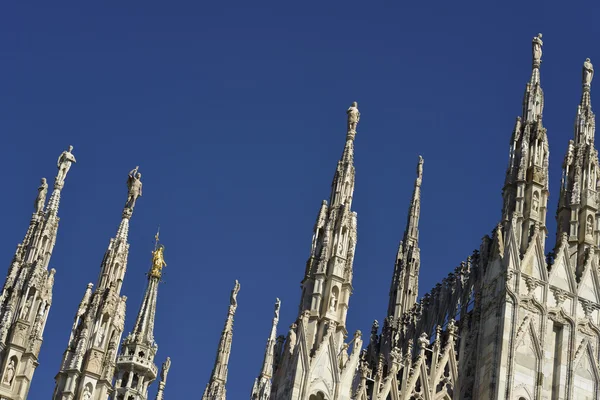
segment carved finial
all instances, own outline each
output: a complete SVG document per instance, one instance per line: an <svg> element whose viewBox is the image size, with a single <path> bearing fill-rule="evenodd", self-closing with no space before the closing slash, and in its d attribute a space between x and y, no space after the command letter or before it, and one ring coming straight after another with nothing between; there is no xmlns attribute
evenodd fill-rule
<svg viewBox="0 0 600 400"><path fill-rule="evenodd" d="M63 151L59 157L57 162L58 172L56 177L54 186L58 189L62 189L67 174L71 166L71 164L77 161L72 153L73 147L71 144L67 150Z"/></svg>
<svg viewBox="0 0 600 400"><path fill-rule="evenodd" d="M48 189L48 185L46 179L47 178L41 178L41 182L39 187L38 188L38 196L37 194L36 200L34 204L34 209L36 214L41 212L44 208L46 198Z"/></svg>
<svg viewBox="0 0 600 400"><path fill-rule="evenodd" d="M240 287L238 280L235 280L234 288L232 290L230 298L230 305L235 308L237 307L237 294L239 293Z"/></svg>
<svg viewBox="0 0 600 400"><path fill-rule="evenodd" d="M414 183L418 186L421 186L423 174L423 166L424 160L422 156L420 155L419 154L419 159L417 167L417 174L416 183Z"/></svg>
<svg viewBox="0 0 600 400"><path fill-rule="evenodd" d="M360 119L360 113L358 109L358 105L357 102L353 102L351 106L347 109L347 132L348 140L353 140L356 132L357 125Z"/></svg>
<svg viewBox="0 0 600 400"><path fill-rule="evenodd" d="M594 73L593 65L590 60L590 58L586 58L586 59L583 65L583 71L582 82L585 90L590 88Z"/></svg>
<svg viewBox="0 0 600 400"><path fill-rule="evenodd" d="M274 311L274 319L278 321L279 320L279 316L281 303L279 298L276 298L275 306Z"/></svg>
<svg viewBox="0 0 600 400"><path fill-rule="evenodd" d="M128 177L127 183L128 189L128 195L127 200L125 206L125 211L129 210L129 214L124 212L124 218L126 214L131 215L136 202L137 198L142 196L142 190L141 173L138 172L140 166L136 166L134 169L129 172Z"/></svg>
<svg viewBox="0 0 600 400"><path fill-rule="evenodd" d="M542 41L542 34L540 33L535 37L534 37L532 42L533 64L533 68L539 68L541 63L542 51L543 42Z"/></svg>
<svg viewBox="0 0 600 400"><path fill-rule="evenodd" d="M166 361L162 364L161 373L161 382L166 383L168 373L170 369L171 365L171 361L170 357L167 357Z"/></svg>

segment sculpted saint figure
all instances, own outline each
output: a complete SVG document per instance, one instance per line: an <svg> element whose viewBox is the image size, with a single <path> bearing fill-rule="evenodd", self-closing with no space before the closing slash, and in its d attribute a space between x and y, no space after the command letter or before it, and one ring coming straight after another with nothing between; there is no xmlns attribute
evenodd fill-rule
<svg viewBox="0 0 600 400"><path fill-rule="evenodd" d="M278 321L279 320L280 308L280 300L278 297L276 300L274 312L274 319Z"/></svg>
<svg viewBox="0 0 600 400"><path fill-rule="evenodd" d="M330 302L330 308L329 308L331 312L335 312L336 311L337 303L337 297L335 293L336 292L332 292Z"/></svg>
<svg viewBox="0 0 600 400"><path fill-rule="evenodd" d="M15 374L15 364L14 360L11 359L6 369L5 375L3 381L4 384L10 385L12 382L13 378Z"/></svg>
<svg viewBox="0 0 600 400"><path fill-rule="evenodd" d="M593 80L594 71L592 63L590 62L590 58L587 58L584 63L583 66L583 84L586 86L591 86L592 78Z"/></svg>
<svg viewBox="0 0 600 400"><path fill-rule="evenodd" d="M125 207L133 210L137 198L142 196L142 190L141 173L138 172L139 167L137 165L133 170L129 172L127 183L128 187L128 196L127 201Z"/></svg>
<svg viewBox="0 0 600 400"><path fill-rule="evenodd" d="M153 256L152 263L151 275L156 277L160 277L161 273L163 267L167 266L167 265L164 259L164 245L159 245L156 250L152 251Z"/></svg>
<svg viewBox="0 0 600 400"><path fill-rule="evenodd" d="M30 307L31 309L32 300L32 296L30 296L27 300L23 308L22 315L21 313L21 318L26 319L29 313Z"/></svg>
<svg viewBox="0 0 600 400"><path fill-rule="evenodd" d="M349 107L347 111L348 119L348 132L356 132L356 128L358 123L360 119L360 113L357 107L357 102L353 102L351 106Z"/></svg>
<svg viewBox="0 0 600 400"><path fill-rule="evenodd" d="M417 168L417 178L416 182L417 186L420 186L422 182L423 170L423 166L424 160L422 156L419 156L419 160Z"/></svg>
<svg viewBox="0 0 600 400"><path fill-rule="evenodd" d="M543 43L541 39L542 39L542 34L540 33L535 37L533 39L533 43L532 41L533 49L533 61L534 65L539 66L541 62L542 50Z"/></svg>
<svg viewBox="0 0 600 400"><path fill-rule="evenodd" d="M230 298L230 305L234 307L237 307L237 295L240 289L240 285L238 281L236 279L234 287L232 290Z"/></svg>
<svg viewBox="0 0 600 400"><path fill-rule="evenodd" d="M171 364L171 362L170 357L167 357L166 361L162 364L161 373L161 381L164 383L166 383L167 377Z"/></svg>
<svg viewBox="0 0 600 400"><path fill-rule="evenodd" d="M47 194L48 187L47 183L46 178L41 178L41 183L39 187L38 188L38 193L34 206L35 212L38 213L43 210Z"/></svg>
<svg viewBox="0 0 600 400"><path fill-rule="evenodd" d="M55 182L61 184L63 183L70 168L72 163L76 162L75 156L71 153L74 147L71 144L68 149L62 152L58 159L57 166L59 171L58 172Z"/></svg>
<svg viewBox="0 0 600 400"><path fill-rule="evenodd" d="M83 393L82 398L82 400L90 400L91 398L91 394L90 390L88 386L86 386Z"/></svg>

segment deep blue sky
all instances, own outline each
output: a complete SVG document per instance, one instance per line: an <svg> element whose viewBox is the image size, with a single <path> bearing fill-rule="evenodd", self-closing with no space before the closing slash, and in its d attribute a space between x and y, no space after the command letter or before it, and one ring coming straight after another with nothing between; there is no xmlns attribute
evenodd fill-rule
<svg viewBox="0 0 600 400"><path fill-rule="evenodd" d="M598 6L591 2L575 7L562 2L501 2L503 6L480 5L487 2L298 2L164 2L141 2L3 3L0 10L0 131L3 139L0 250L0 275L4 275L16 246L26 231L40 176L54 177L56 157L71 143L78 161L68 176L60 210L61 224L51 266L57 269L53 303L30 399L49 399L76 309L88 282L95 282L103 253L116 231L126 194L126 173L139 164L145 186L131 223L129 265L122 293L129 297L126 333L130 330L141 301L156 228L160 225L168 266L159 293L156 338L159 344L158 365L170 354L173 363L165 395L171 399L198 398L209 378L234 279L241 281L228 386L229 399L246 399L259 371L275 298L282 300L280 331L284 334L297 315L300 282L310 246L312 229L321 200L328 196L331 179L345 139L345 109L356 99L362 115L356 142L356 186L354 208L359 218L353 294L350 302L349 329L368 331L373 319L383 319L397 245L404 228L418 153L425 157L421 226L421 295L470 254L500 218L501 194L510 136L530 73L532 36L544 33L542 80L546 102L544 121L549 133L551 161L548 250L554 245L554 221L560 165L571 133L580 93L581 65L587 56L600 65Z"/></svg>

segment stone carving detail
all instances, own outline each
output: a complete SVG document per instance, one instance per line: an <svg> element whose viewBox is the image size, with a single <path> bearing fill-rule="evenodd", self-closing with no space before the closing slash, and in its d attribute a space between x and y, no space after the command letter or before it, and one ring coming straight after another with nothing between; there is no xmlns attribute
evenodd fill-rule
<svg viewBox="0 0 600 400"><path fill-rule="evenodd" d="M138 172L139 167L137 165L133 170L129 172L127 183L128 189L128 196L125 208L131 210L135 207L135 205L137 198L142 196L142 190L141 173Z"/></svg>
<svg viewBox="0 0 600 400"><path fill-rule="evenodd" d="M161 381L165 383L166 383L167 378L171 365L171 361L170 357L167 357L166 361L162 364L161 373Z"/></svg>
<svg viewBox="0 0 600 400"><path fill-rule="evenodd" d="M83 392L82 396L82 400L91 400L92 396L92 393L89 386L86 385Z"/></svg>
<svg viewBox="0 0 600 400"><path fill-rule="evenodd" d="M41 182L39 187L38 188L38 194L35 201L34 206L35 213L39 213L43 211L47 195L48 188L48 184L47 183L46 178L41 178Z"/></svg>
<svg viewBox="0 0 600 400"><path fill-rule="evenodd" d="M356 133L357 124L359 123L360 117L360 113L358 109L358 105L357 102L353 102L351 106L349 107L347 111L348 119L348 125L347 127L348 133Z"/></svg>
<svg viewBox="0 0 600 400"><path fill-rule="evenodd" d="M541 63L542 51L543 42L542 41L542 34L540 33L535 37L534 37L532 42L533 50L533 63L534 67L539 67Z"/></svg>
<svg viewBox="0 0 600 400"><path fill-rule="evenodd" d="M593 80L594 71L593 66L589 58L587 58L584 63L583 66L583 85L588 87L591 86L592 78Z"/></svg>
<svg viewBox="0 0 600 400"><path fill-rule="evenodd" d="M15 361L11 358L10 360L7 367L6 368L4 376L2 383L9 386L12 384L14 376L15 376L16 368Z"/></svg>
<svg viewBox="0 0 600 400"><path fill-rule="evenodd" d="M57 162L58 172L55 181L55 185L58 187L62 187L65 179L68 172L71 167L71 164L77 162L73 154L72 155L73 146L69 146L68 150L63 151L59 157Z"/></svg>

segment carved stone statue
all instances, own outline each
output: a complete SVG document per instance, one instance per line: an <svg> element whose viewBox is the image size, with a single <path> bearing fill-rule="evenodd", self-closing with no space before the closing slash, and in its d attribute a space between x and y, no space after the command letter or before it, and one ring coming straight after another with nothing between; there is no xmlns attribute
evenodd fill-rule
<svg viewBox="0 0 600 400"><path fill-rule="evenodd" d="M142 196L142 190L141 173L138 172L139 167L137 165L133 170L129 172L127 183L128 187L128 196L127 201L125 207L132 210L134 208L137 198Z"/></svg>
<svg viewBox="0 0 600 400"><path fill-rule="evenodd" d="M341 350L339 358L339 365L340 369L344 368L349 358L348 353L349 344L348 343L344 343Z"/></svg>
<svg viewBox="0 0 600 400"><path fill-rule="evenodd" d="M230 298L230 305L233 307L237 307L237 294L238 294L240 289L240 285L238 281L236 279L234 287L232 290Z"/></svg>
<svg viewBox="0 0 600 400"><path fill-rule="evenodd" d="M337 303L338 301L335 292L332 292L330 300L329 309L331 312L335 312L337 307Z"/></svg>
<svg viewBox="0 0 600 400"><path fill-rule="evenodd" d="M48 189L46 178L41 178L41 183L39 187L38 188L38 192L34 206L35 212L38 213L41 211L43 211L46 198Z"/></svg>
<svg viewBox="0 0 600 400"><path fill-rule="evenodd" d="M349 107L347 111L348 119L348 132L356 132L356 128L358 123L360 119L360 113L357 107L357 102L353 102L351 106Z"/></svg>
<svg viewBox="0 0 600 400"><path fill-rule="evenodd" d="M71 166L71 164L76 162L75 156L71 153L74 147L71 144L68 149L62 152L58 159L57 165L58 169L58 173L55 180L56 184L62 185Z"/></svg>
<svg viewBox="0 0 600 400"><path fill-rule="evenodd" d="M294 349L296 344L296 332L297 324L293 323L290 327L288 335L288 341L290 352L293 352Z"/></svg>
<svg viewBox="0 0 600 400"><path fill-rule="evenodd" d="M152 262L152 267L150 275L154 277L160 277L162 272L162 268L167 265L164 259L164 245L159 245L152 253L153 257Z"/></svg>
<svg viewBox="0 0 600 400"><path fill-rule="evenodd" d="M86 386L82 395L82 400L91 400L92 394L89 388L89 386Z"/></svg>
<svg viewBox="0 0 600 400"><path fill-rule="evenodd" d="M171 360L170 357L167 357L166 361L162 364L161 373L161 382L166 383L168 373L170 369L171 364Z"/></svg>
<svg viewBox="0 0 600 400"><path fill-rule="evenodd" d="M32 296L30 296L25 303L21 314L21 318L23 319L27 319L28 314L32 304Z"/></svg>
<svg viewBox="0 0 600 400"><path fill-rule="evenodd" d="M417 186L420 186L422 182L423 170L423 165L424 161L422 156L419 156L419 160L417 168L417 177L416 182Z"/></svg>
<svg viewBox="0 0 600 400"><path fill-rule="evenodd" d="M541 62L542 50L543 43L541 39L542 39L542 34L540 32L535 38L534 36L532 44L533 48L533 65L539 67Z"/></svg>
<svg viewBox="0 0 600 400"><path fill-rule="evenodd" d="M591 86L592 78L593 80L594 71L592 63L590 62L590 58L586 58L586 59L583 65L583 84L588 87Z"/></svg>
<svg viewBox="0 0 600 400"><path fill-rule="evenodd" d="M97 346L101 346L104 340L106 329L106 323L102 323L98 331L97 338L97 342L96 344Z"/></svg>
<svg viewBox="0 0 600 400"><path fill-rule="evenodd" d="M586 226L586 235L593 235L593 218L591 215L587 217Z"/></svg>
<svg viewBox="0 0 600 400"><path fill-rule="evenodd" d="M16 368L14 360L11 359L6 369L3 381L3 383L7 385L11 385L15 374L15 368Z"/></svg>
<svg viewBox="0 0 600 400"><path fill-rule="evenodd" d="M274 318L275 320L279 320L280 309L280 305L281 303L279 298L276 299L276 300L274 312Z"/></svg>

